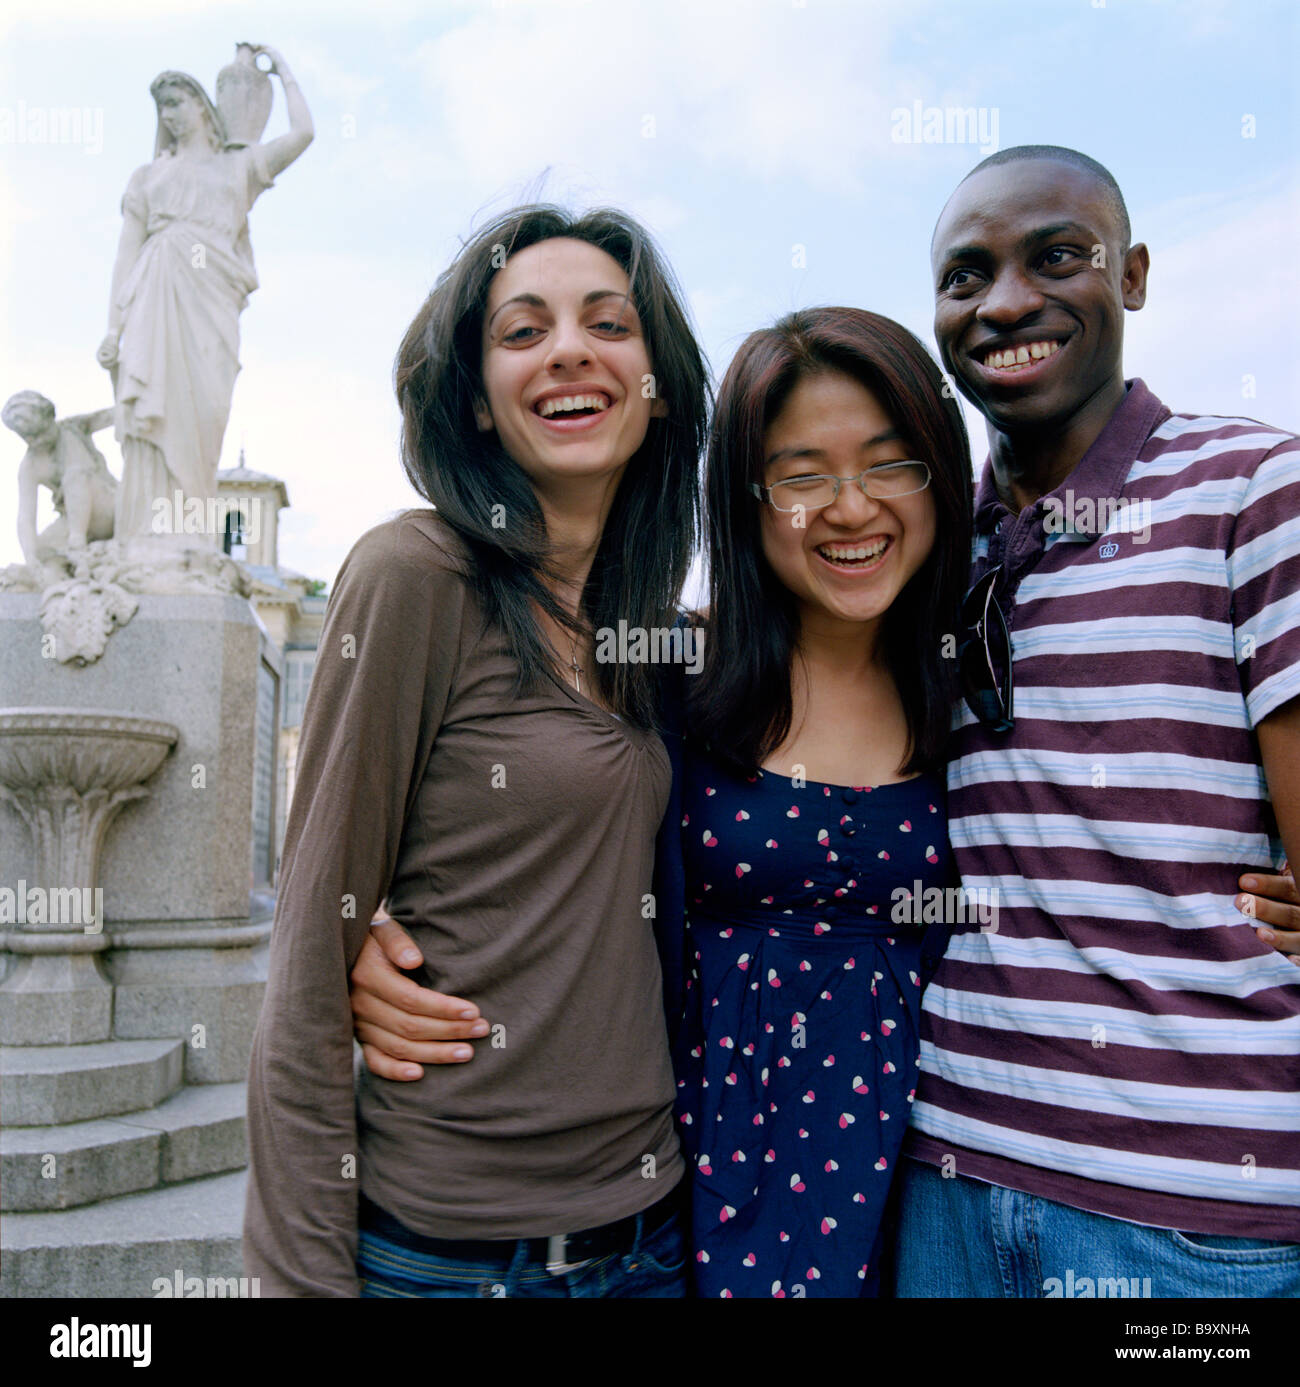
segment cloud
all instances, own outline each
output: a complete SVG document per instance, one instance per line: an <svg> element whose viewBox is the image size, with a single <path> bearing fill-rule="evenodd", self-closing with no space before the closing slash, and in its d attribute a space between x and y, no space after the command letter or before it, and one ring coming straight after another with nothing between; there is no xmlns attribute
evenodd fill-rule
<svg viewBox="0 0 1300 1387"><path fill-rule="evenodd" d="M464 237L494 213L536 192L559 201L623 205L657 231L687 290L700 335L719 373L748 331L803 303L847 301L889 313L931 343L926 243L938 206L979 153L969 146L892 144L891 110L906 105L1000 106L1002 144L1057 134L1043 85L1068 93L1115 39L1116 5L1062 37L1059 16L1042 14L1005 33L962 4L698 0L534 0L395 0L362 12L349 0L264 9L199 0L182 17L173 0L50 0L25 19L5 58L29 100L103 105L109 118L101 158L62 148L0 150L0 255L10 267L6 295L10 333L0 340L0 380L45 390L65 412L107 403L108 377L95 365L126 177L151 149L153 118L146 79L170 63L216 71L239 36L278 40L301 80L317 125L317 142L252 214L252 237L263 285L242 320L244 371L237 382L224 462L231 465L244 438L250 466L287 478L294 507L284 516L282 556L289 567L330 579L359 532L413 499L400 472L390 375L394 348L419 301ZM1151 244L1154 262L1148 308L1128 318L1128 365L1174 408L1251 414L1295 429L1300 398L1292 306L1298 271L1286 252L1298 217L1281 181L1224 191L1242 173L1235 123L1228 166L1189 107L1183 149L1149 134L1159 95L1141 88L1088 114L1097 150L1125 149L1126 188L1154 187L1178 196L1134 211L1135 230ZM23 445L0 429L0 563L17 559L13 475ZM1193 77L1218 71L1221 44L1190 68ZM1254 167L1283 166L1261 134ZM792 267L791 242L807 244L807 269ZM1261 131L1283 125L1261 96ZM982 424L972 420L976 455L985 453ZM270 136L286 119L278 92ZM1172 72L1175 58L1157 54L1157 74ZM1255 376L1255 399L1242 398L1244 375ZM1079 126L1064 125L1059 138L1075 143Z"/></svg>
<svg viewBox="0 0 1300 1387"><path fill-rule="evenodd" d="M1146 307L1126 321L1126 372L1140 375L1174 411L1242 415L1300 432L1300 359L1296 351L1294 306L1300 296L1300 267L1290 249L1300 212L1295 191L1274 187L1270 192L1245 191L1198 209L1199 227L1191 232L1181 203L1143 211L1133 220L1153 256Z"/></svg>
<svg viewBox="0 0 1300 1387"><path fill-rule="evenodd" d="M504 3L419 46L411 57L424 85L435 127L441 129L455 161L473 167L486 184L504 183L558 162L644 180L673 149L687 148L708 166L844 190L858 185L865 159L889 142L889 114L883 79L893 18L874 10L868 23L844 24L844 9L727 3L693 7L676 0L652 4L636 1L615 6L548 5L543 9Z"/></svg>
<svg viewBox="0 0 1300 1387"><path fill-rule="evenodd" d="M114 0L108 5L102 0L41 0L40 6L13 6L0 8L0 33L20 29L28 35L51 30L66 33L71 26L83 33L90 29L106 29L120 34L124 24L132 21L171 26L181 19L187 21L220 14L232 22L255 21L249 30L255 41L275 42L257 38L256 31L267 18L281 27L289 20L300 24L304 18L316 22L329 19L352 20L359 14L355 0L297 0L293 3L276 3L271 7L238 0L184 0L183 6L176 0ZM428 0L384 0L380 17L390 25L428 12Z"/></svg>

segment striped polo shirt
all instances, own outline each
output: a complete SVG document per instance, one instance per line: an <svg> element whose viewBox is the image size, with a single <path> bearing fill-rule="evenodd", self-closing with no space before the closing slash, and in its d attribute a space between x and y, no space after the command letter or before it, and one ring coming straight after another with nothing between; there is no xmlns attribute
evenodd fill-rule
<svg viewBox="0 0 1300 1387"><path fill-rule="evenodd" d="M998 595L1012 633L1015 729L997 734L960 709L949 776L950 837L965 887L999 891L994 921L959 925L923 1001L922 1062L908 1152L968 1176L1108 1216L1192 1232L1291 1240L1300 1238L1300 970L1264 943L1233 903L1242 870L1275 870L1284 858L1253 729L1300 692L1300 439L1249 419L1173 415L1136 379L1106 427L1060 488L1015 516L999 502L987 463L977 495L974 579L1000 566Z"/></svg>

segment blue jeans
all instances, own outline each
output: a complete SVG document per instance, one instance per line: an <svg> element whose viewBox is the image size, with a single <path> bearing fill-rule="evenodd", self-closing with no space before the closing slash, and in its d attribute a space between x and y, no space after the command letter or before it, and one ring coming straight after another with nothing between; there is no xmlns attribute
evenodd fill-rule
<svg viewBox="0 0 1300 1387"><path fill-rule="evenodd" d="M945 1178L935 1166L905 1158L898 1176L901 1185L895 1294L907 1298L952 1297L967 1298L1300 1297L1300 1244L1183 1232L1140 1225L1087 1212L1045 1199L957 1175Z"/></svg>
<svg viewBox="0 0 1300 1387"><path fill-rule="evenodd" d="M529 1260L527 1241L518 1242L509 1264L460 1261L419 1252L398 1245L362 1229L359 1235L357 1266L361 1298L414 1298L519 1297L542 1298L596 1297L679 1298L687 1296L686 1249L682 1218L676 1215L651 1232L644 1231L639 1215L632 1250L594 1259L571 1271L552 1276L542 1262Z"/></svg>

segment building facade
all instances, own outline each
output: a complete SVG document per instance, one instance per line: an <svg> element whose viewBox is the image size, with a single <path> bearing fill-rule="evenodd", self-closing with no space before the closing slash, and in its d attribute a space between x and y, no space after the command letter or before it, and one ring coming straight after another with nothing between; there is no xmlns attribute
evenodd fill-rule
<svg viewBox="0 0 1300 1387"><path fill-rule="evenodd" d="M274 793L274 844L255 844L257 861L272 861L270 884L275 882L288 807L293 794L299 733L326 607L326 586L278 563L278 513L291 504L283 480L248 468L241 448L239 466L218 471L218 495L226 502L224 551L242 563L250 576L250 603L268 635L282 654L283 674L277 695L266 708L259 699L259 749L274 739L274 772L259 766L260 778L269 777L261 793Z"/></svg>

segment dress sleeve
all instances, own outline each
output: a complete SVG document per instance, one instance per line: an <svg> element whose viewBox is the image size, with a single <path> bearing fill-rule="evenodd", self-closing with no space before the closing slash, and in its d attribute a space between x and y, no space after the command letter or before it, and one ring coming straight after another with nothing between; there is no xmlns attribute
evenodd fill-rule
<svg viewBox="0 0 1300 1387"><path fill-rule="evenodd" d="M1236 658L1252 727L1300 693L1300 527L1295 520L1300 511L1300 440L1290 439L1263 457L1250 479L1235 522L1226 564L1231 592Z"/></svg>
<svg viewBox="0 0 1300 1387"><path fill-rule="evenodd" d="M245 1271L269 1297L358 1296L355 1267L358 1152L353 1089L353 1045L348 976L365 940L371 916L391 881L404 823L447 706L457 665L466 598L465 584L422 522L407 516L369 531L346 558L328 606L303 719L296 785L288 819L265 997L254 1036L248 1082L249 1171L244 1224Z"/></svg>

